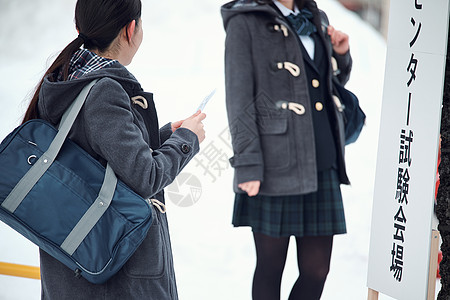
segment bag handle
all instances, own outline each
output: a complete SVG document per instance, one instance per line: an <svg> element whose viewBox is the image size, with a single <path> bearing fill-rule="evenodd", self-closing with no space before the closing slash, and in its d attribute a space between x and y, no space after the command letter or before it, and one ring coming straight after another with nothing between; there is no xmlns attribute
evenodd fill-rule
<svg viewBox="0 0 450 300"><path fill-rule="evenodd" d="M112 200L116 187L117 179L112 169L109 164L107 164L104 181L100 190L99 195L68 235L60 247L70 255L72 255L102 216L109 206Z"/></svg>
<svg viewBox="0 0 450 300"><path fill-rule="evenodd" d="M60 123L59 130L57 134L47 150L36 162L22 178L9 194L2 204L3 207L12 213L14 212L26 196L37 182L48 169L54 161L62 146L85 100L91 88L96 82L95 80L84 87L73 103L69 107L63 116Z"/></svg>
<svg viewBox="0 0 450 300"><path fill-rule="evenodd" d="M17 184L3 202L1 206L13 214L15 211L37 182L49 168L56 158L63 144L91 89L99 79L97 79L86 85L79 94L63 115L60 123L58 132L47 150L36 162ZM72 255L109 206L113 197L117 183L117 179L111 167L107 164L104 181L100 190L98 197L66 238L61 246L63 250Z"/></svg>

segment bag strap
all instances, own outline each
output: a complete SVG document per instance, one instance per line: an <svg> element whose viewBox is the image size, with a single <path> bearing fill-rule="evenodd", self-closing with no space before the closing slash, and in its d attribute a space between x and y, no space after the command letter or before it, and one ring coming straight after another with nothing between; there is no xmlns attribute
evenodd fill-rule
<svg viewBox="0 0 450 300"><path fill-rule="evenodd" d="M112 200L115 190L117 182L117 179L112 169L109 164L107 164L104 181L101 188L98 196L94 202L78 222L61 245L61 248L70 255L72 255L102 216L109 206Z"/></svg>
<svg viewBox="0 0 450 300"><path fill-rule="evenodd" d="M320 11L321 28L326 40L328 43L331 49L332 52L333 50L333 46L331 42L331 38L328 34L327 29L330 24L324 12ZM334 70L332 66L333 72L332 81L337 84L342 85L337 77L340 73L339 67L337 65L336 59L334 63L336 63L337 70ZM333 66L333 60L334 58L332 54L331 56L331 63Z"/></svg>
<svg viewBox="0 0 450 300"><path fill-rule="evenodd" d="M3 202L1 206L13 214L15 211L37 182L49 168L56 158L66 138L88 95L90 90L98 80L98 78L85 86L63 115L60 123L58 132L54 139L47 150L35 163L17 184ZM103 183L97 198L70 233L61 246L66 252L72 255L109 206L113 197L117 183L117 179L111 167L107 164Z"/></svg>
<svg viewBox="0 0 450 300"><path fill-rule="evenodd" d="M22 178L7 197L2 204L3 207L12 213L14 212L26 196L37 182L48 169L54 161L64 142L64 141L68 134L91 88L97 81L93 81L83 88L80 93L64 114L60 124L59 130L57 134L47 150L36 162Z"/></svg>
<svg viewBox="0 0 450 300"><path fill-rule="evenodd" d="M321 27L322 31L327 39L330 40L330 45L331 43L331 41L329 36L327 32L327 29L329 25L330 25L328 20L324 12L323 11L319 11L320 19L321 23Z"/></svg>

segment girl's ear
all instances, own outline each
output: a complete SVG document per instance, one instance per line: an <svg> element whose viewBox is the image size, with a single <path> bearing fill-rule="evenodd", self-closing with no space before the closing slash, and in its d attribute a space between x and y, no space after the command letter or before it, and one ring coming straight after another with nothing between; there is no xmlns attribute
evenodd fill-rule
<svg viewBox="0 0 450 300"><path fill-rule="evenodd" d="M125 29L126 31L126 37L128 42L131 42L132 37L134 34L136 25L136 21L134 20L127 25Z"/></svg>

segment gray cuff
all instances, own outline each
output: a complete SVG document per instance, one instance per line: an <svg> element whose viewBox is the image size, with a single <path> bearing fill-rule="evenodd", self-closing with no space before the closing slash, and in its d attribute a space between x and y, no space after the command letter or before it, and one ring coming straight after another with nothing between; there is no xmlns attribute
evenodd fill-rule
<svg viewBox="0 0 450 300"><path fill-rule="evenodd" d="M346 84L350 77L350 73L352 68L352 58L349 50L343 55L338 54L334 52L333 57L335 58L339 68L340 72L337 76L342 85Z"/></svg>
<svg viewBox="0 0 450 300"><path fill-rule="evenodd" d="M229 159L230 163L233 168L244 166L259 165L263 165L263 160L262 156L258 153L244 153L240 154L236 154L232 157Z"/></svg>
<svg viewBox="0 0 450 300"><path fill-rule="evenodd" d="M163 143L171 136L173 132L172 131L171 124L170 122L164 125L164 126L160 128L160 133L161 143Z"/></svg>
<svg viewBox="0 0 450 300"><path fill-rule="evenodd" d="M230 159L230 163L233 168L235 168L235 181L239 184L245 182L258 180L262 182L263 180L263 170L264 168L262 156L258 153L245 153L241 154L236 154Z"/></svg>
<svg viewBox="0 0 450 300"><path fill-rule="evenodd" d="M171 136L171 138L181 139L183 142L181 145L181 152L186 155L192 155L192 157L199 152L200 149L199 142L198 138L196 134L190 130L186 128L178 128Z"/></svg>
<svg viewBox="0 0 450 300"><path fill-rule="evenodd" d="M263 166L261 165L252 165L254 166L239 167L235 168L235 180L237 184L238 184L251 181L259 181L263 182Z"/></svg>

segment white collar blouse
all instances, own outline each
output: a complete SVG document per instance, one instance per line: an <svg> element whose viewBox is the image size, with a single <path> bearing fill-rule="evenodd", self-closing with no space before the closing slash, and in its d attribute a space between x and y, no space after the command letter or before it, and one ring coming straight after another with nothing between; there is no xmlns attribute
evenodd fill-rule
<svg viewBox="0 0 450 300"><path fill-rule="evenodd" d="M299 37L303 45L311 59L314 60L314 56L315 46L314 40L311 36L303 35L299 35ZM294 3L294 10L289 9L277 0L273 0L273 2L278 8L285 17L286 17L291 14L292 14L296 15L300 13L300 11L296 5Z"/></svg>

